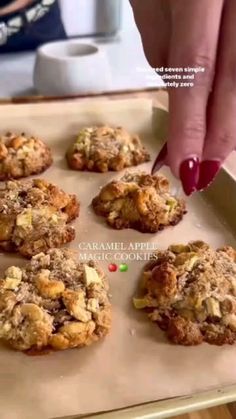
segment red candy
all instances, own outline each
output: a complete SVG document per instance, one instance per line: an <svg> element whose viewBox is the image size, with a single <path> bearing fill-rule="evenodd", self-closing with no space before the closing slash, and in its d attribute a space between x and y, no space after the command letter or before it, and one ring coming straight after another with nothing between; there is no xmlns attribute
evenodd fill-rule
<svg viewBox="0 0 236 419"><path fill-rule="evenodd" d="M119 267L115 264L109 264L108 269L110 272L116 272L118 268Z"/></svg>

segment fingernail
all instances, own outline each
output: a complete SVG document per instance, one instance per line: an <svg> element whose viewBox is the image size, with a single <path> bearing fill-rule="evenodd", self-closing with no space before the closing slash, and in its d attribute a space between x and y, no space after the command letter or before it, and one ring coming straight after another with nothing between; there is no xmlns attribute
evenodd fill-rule
<svg viewBox="0 0 236 419"><path fill-rule="evenodd" d="M166 161L168 151L167 150L167 144L166 142L160 151L153 165L151 173L152 173L152 175L157 171L165 164L165 159Z"/></svg>
<svg viewBox="0 0 236 419"><path fill-rule="evenodd" d="M199 160L197 157L192 157L183 161L180 167L180 177L184 191L187 196L191 195L193 192L197 190L197 186L199 173Z"/></svg>
<svg viewBox="0 0 236 419"><path fill-rule="evenodd" d="M202 190L208 187L214 179L219 171L221 166L221 165L220 161L216 160L206 160L202 162L201 161L200 168L199 179L197 187L198 190Z"/></svg>

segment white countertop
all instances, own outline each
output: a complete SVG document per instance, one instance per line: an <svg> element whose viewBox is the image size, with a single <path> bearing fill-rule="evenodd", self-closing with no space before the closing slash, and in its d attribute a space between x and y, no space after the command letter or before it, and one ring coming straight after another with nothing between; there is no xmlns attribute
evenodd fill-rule
<svg viewBox="0 0 236 419"><path fill-rule="evenodd" d="M159 87L164 85L161 79L148 64L144 55L139 35L135 27L128 30L123 30L115 39L103 41L102 39L86 39L87 42L91 41L101 43L106 51L110 66L110 70L112 79L111 90L138 89L152 87ZM30 95L34 93L33 83L32 78L35 59L35 53L20 53L16 54L0 54L0 98L23 96Z"/></svg>

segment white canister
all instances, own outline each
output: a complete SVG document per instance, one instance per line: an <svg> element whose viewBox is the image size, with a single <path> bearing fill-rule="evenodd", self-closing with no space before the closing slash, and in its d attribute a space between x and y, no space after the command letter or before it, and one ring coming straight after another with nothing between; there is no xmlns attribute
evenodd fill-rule
<svg viewBox="0 0 236 419"><path fill-rule="evenodd" d="M39 93L45 95L70 95L105 92L111 88L111 77L110 68L106 53L102 47L92 44L83 43L76 40L71 40L67 41L61 41L49 43L42 46L38 49L36 59L34 71L34 86Z"/></svg>

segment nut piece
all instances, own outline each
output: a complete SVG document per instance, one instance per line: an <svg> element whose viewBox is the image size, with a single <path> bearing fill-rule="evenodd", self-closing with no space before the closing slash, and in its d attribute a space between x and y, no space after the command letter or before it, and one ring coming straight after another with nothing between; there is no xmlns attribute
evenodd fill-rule
<svg viewBox="0 0 236 419"><path fill-rule="evenodd" d="M59 333L53 335L50 339L50 344L53 348L61 350L69 348L77 347L81 346L88 345L94 340L96 340L96 337L92 335L95 329L95 323L92 321L86 323L76 322L69 322L63 326L59 329Z"/></svg>
<svg viewBox="0 0 236 419"><path fill-rule="evenodd" d="M147 307L148 307L148 302L146 298L133 298L133 303L135 308L138 309L143 309Z"/></svg>
<svg viewBox="0 0 236 419"><path fill-rule="evenodd" d="M21 282L22 276L22 270L18 267L12 266L8 268L7 268L5 272L5 276L8 278L12 278L19 279Z"/></svg>
<svg viewBox="0 0 236 419"><path fill-rule="evenodd" d="M30 320L35 321L39 320L43 320L44 316L44 313L42 309L35 304L29 303L25 304L23 304L20 309L22 315L29 318Z"/></svg>
<svg viewBox="0 0 236 419"><path fill-rule="evenodd" d="M7 156L8 155L8 151L7 147L3 144L0 144L0 160L4 160Z"/></svg>
<svg viewBox="0 0 236 419"><path fill-rule="evenodd" d="M62 295L65 289L65 285L62 281L58 281L53 279L49 279L50 273L50 271L46 269L43 269L38 275L35 280L35 283L37 287L39 292L43 297L48 298L55 299Z"/></svg>
<svg viewBox="0 0 236 419"><path fill-rule="evenodd" d="M79 335L90 329L93 329L94 331L95 327L94 322L91 321L86 324L79 322L69 322L60 328L59 330L64 336L69 338L72 337L77 337L77 335Z"/></svg>
<svg viewBox="0 0 236 419"><path fill-rule="evenodd" d="M1 295L0 293L0 312L6 311L4 312L9 313L13 310L13 309L17 302L15 294L12 291L8 290Z"/></svg>
<svg viewBox="0 0 236 419"><path fill-rule="evenodd" d="M83 290L75 291L70 290L66 290L63 295L63 301L65 305L66 308L71 315L82 322L87 322L92 319L91 318L91 314L90 312L86 310L85 295L84 291Z"/></svg>
<svg viewBox="0 0 236 419"><path fill-rule="evenodd" d="M84 273L86 286L90 286L88 285L96 283L100 284L102 283L101 279L98 274L96 270L93 268L87 265L84 265Z"/></svg>
<svg viewBox="0 0 236 419"><path fill-rule="evenodd" d="M22 213L17 216L16 221L16 225L24 228L25 227L31 227L32 225L32 210L30 209L25 209Z"/></svg>
<svg viewBox="0 0 236 419"><path fill-rule="evenodd" d="M211 297L210 297L205 300L205 301L207 312L209 316L213 316L216 317L221 318L222 316L220 308L220 304L219 301Z"/></svg>
<svg viewBox="0 0 236 419"><path fill-rule="evenodd" d="M176 256L175 262L175 266L180 267L178 266L184 265L184 269L188 270L186 271L191 271L193 268L195 264L199 259L198 255L194 252L191 252L187 253L180 253L180 254Z"/></svg>
<svg viewBox="0 0 236 419"><path fill-rule="evenodd" d="M5 280L3 280L3 288L6 289L13 290L17 288L20 283L22 279L22 270L19 268L14 266L10 266L5 272L5 276L6 276Z"/></svg>
<svg viewBox="0 0 236 419"><path fill-rule="evenodd" d="M20 323L20 327L16 329L15 335L11 340L11 345L16 349L24 351L33 347L40 349L48 344L48 339L52 331L52 320L51 316L42 309L35 304L29 303L23 305L20 307L16 307L15 311L16 313L16 318L20 319L20 315L24 317L24 321Z"/></svg>
<svg viewBox="0 0 236 419"><path fill-rule="evenodd" d="M70 347L70 343L68 338L67 338L62 334L58 333L52 335L49 340L49 345L56 350L64 350L69 348Z"/></svg>
<svg viewBox="0 0 236 419"><path fill-rule="evenodd" d="M178 204L178 202L175 198L171 197L169 197L166 202L166 204L169 208L169 212L174 211Z"/></svg>
<svg viewBox="0 0 236 419"><path fill-rule="evenodd" d="M87 310L93 313L96 313L99 309L99 303L98 299L94 298L90 298L87 303Z"/></svg>
<svg viewBox="0 0 236 419"><path fill-rule="evenodd" d="M232 331L236 332L236 315L234 314L229 314L225 316L224 316L222 320L223 320L223 323L227 326L229 326Z"/></svg>
<svg viewBox="0 0 236 419"><path fill-rule="evenodd" d="M21 281L20 279L15 278L11 278L7 277L3 282L3 288L5 289L12 290L16 289L19 285Z"/></svg>
<svg viewBox="0 0 236 419"><path fill-rule="evenodd" d="M190 252L190 246L186 245L178 244L174 244L170 246L169 245L169 250L174 253L177 254L185 253Z"/></svg>
<svg viewBox="0 0 236 419"><path fill-rule="evenodd" d="M16 136L15 138L14 136L10 143L10 146L14 148L16 150L22 146L26 141L26 138L22 136Z"/></svg>

